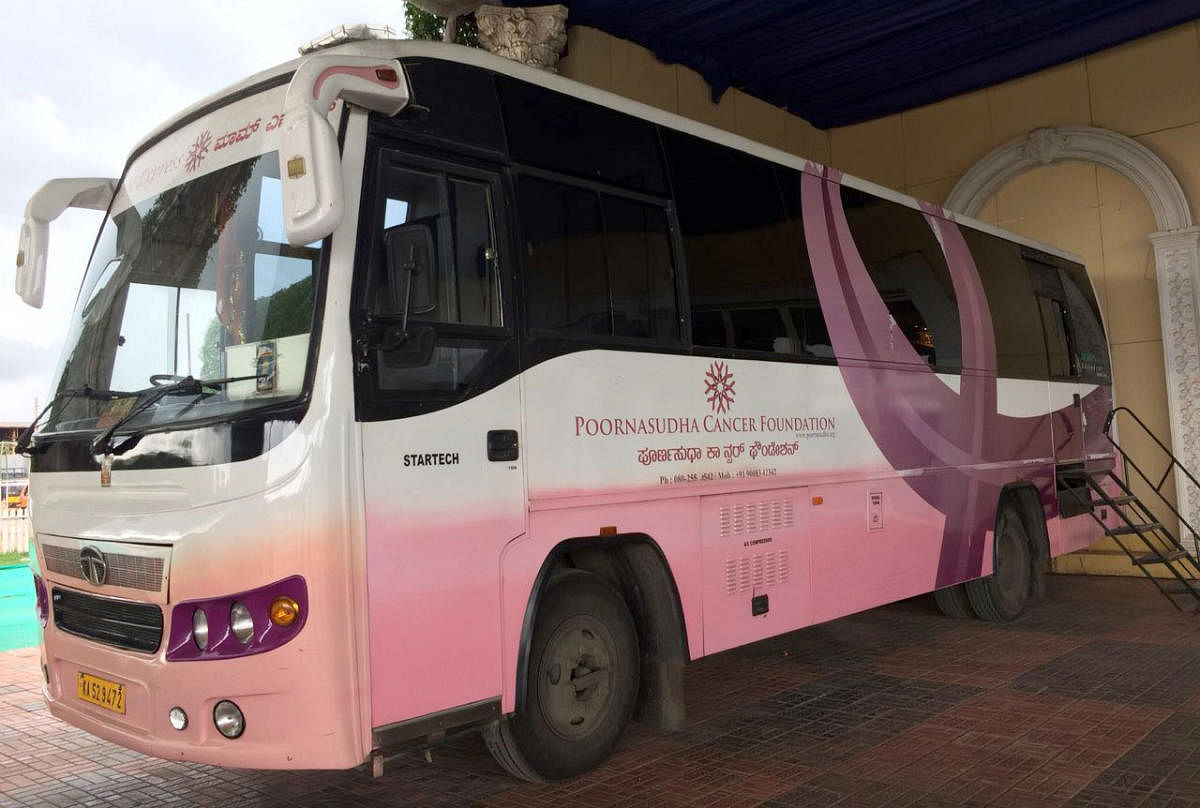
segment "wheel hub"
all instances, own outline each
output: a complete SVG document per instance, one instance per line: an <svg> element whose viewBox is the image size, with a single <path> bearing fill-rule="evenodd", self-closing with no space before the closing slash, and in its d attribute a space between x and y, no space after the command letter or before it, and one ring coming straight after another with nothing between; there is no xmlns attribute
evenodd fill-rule
<svg viewBox="0 0 1200 808"><path fill-rule="evenodd" d="M560 625L548 642L538 682L538 698L541 711L550 729L564 739L576 739L591 732L605 717L611 704L612 678L611 666L614 655L614 642L605 627L589 616L579 615L569 619Z"/></svg>

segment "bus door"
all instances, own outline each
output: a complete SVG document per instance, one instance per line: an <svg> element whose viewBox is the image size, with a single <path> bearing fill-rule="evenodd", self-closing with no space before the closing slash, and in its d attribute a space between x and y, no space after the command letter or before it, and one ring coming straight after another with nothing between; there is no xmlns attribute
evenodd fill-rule
<svg viewBox="0 0 1200 808"><path fill-rule="evenodd" d="M1058 464L1082 462L1084 458L1083 417L1079 379L1078 356L1074 346L1075 337L1067 298L1057 266L1040 261L1027 255L1026 263L1031 273L1035 297L1044 334L1048 365L1050 409L1053 414L1051 428L1055 459Z"/></svg>
<svg viewBox="0 0 1200 808"><path fill-rule="evenodd" d="M521 436L522 414L514 325L515 316L504 259L501 183L495 172L381 150L363 216L355 294L356 404L361 433L366 522L373 724L377 727L497 696L501 680L499 558L503 546L525 531L526 508Z"/></svg>

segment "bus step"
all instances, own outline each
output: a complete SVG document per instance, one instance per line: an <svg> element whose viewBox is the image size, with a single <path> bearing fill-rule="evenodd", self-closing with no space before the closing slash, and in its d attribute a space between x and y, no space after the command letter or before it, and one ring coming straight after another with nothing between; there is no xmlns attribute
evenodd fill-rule
<svg viewBox="0 0 1200 808"><path fill-rule="evenodd" d="M1135 495L1112 496L1107 500L1097 498L1092 500L1092 504L1097 507L1109 505L1116 506L1138 501L1138 497Z"/></svg>
<svg viewBox="0 0 1200 808"><path fill-rule="evenodd" d="M1163 585L1163 592L1168 595L1189 595L1195 597L1200 597L1200 592L1195 585L1200 585L1200 581L1193 581L1192 584L1182 581L1176 581Z"/></svg>
<svg viewBox="0 0 1200 808"><path fill-rule="evenodd" d="M1130 526L1123 526L1112 528L1107 528L1106 533L1111 536L1117 536L1149 533L1162 528L1162 524L1158 522L1151 522L1153 523L1138 524Z"/></svg>
<svg viewBox="0 0 1200 808"><path fill-rule="evenodd" d="M1140 566L1144 566L1152 564L1167 563L1188 557L1188 553L1185 550L1179 549L1166 554L1165 555L1157 552L1133 557L1133 564Z"/></svg>

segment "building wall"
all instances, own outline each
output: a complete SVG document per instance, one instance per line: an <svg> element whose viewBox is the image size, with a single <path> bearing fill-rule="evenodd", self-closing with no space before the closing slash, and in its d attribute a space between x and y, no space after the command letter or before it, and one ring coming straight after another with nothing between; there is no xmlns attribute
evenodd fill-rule
<svg viewBox="0 0 1200 808"><path fill-rule="evenodd" d="M644 48L593 29L576 26L569 31L568 53L561 64L562 74L737 133L940 204L964 173L995 147L1039 127L1066 125L1101 126L1132 137L1156 153L1176 175L1193 207L1200 199L1200 22L1193 22L1025 77L895 115L826 132L781 109L732 88L714 105L708 86L698 74L682 66L663 64ZM1118 173L1092 163L1063 163L1036 169L1008 183L986 204L979 218L1084 256L1105 315L1112 351L1117 402L1135 410L1161 437L1170 436L1154 261L1147 235L1157 229L1149 206L1137 188ZM1127 559L1106 539L1088 557L1060 561L1062 571L1131 573ZM1127 429L1123 442L1133 457L1155 470L1164 467L1149 441Z"/></svg>

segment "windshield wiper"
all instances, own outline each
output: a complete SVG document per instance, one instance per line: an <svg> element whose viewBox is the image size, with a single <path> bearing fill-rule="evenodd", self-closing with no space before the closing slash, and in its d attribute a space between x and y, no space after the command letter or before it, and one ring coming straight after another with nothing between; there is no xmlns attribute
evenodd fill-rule
<svg viewBox="0 0 1200 808"><path fill-rule="evenodd" d="M131 448L141 439L142 431L134 432L117 446L113 446L111 441L117 431L135 417L166 396L176 394L202 395L206 387L217 387L234 382L258 379L258 375L249 375L206 380L200 380L188 376L168 384L152 386L128 395L133 395L142 399L124 415L117 420L94 440L91 448L93 454L106 454L119 455Z"/></svg>
<svg viewBox="0 0 1200 808"><path fill-rule="evenodd" d="M27 427L22 430L18 437L14 447L15 453L24 454L36 452L39 448L33 441L34 433L42 419L53 407L61 401L79 396L97 400L109 400L136 395L136 393L123 391L101 390L95 389L87 385L81 388L71 388L59 391Z"/></svg>

